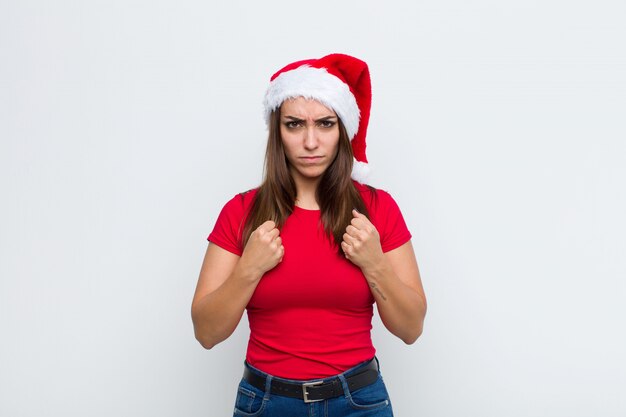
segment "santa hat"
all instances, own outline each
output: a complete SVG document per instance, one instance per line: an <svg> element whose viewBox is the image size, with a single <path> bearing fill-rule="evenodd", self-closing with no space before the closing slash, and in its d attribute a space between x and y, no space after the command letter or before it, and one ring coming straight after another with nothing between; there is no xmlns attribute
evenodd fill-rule
<svg viewBox="0 0 626 417"><path fill-rule="evenodd" d="M270 83L264 99L265 117L266 123L269 123L270 114L281 106L286 99L301 97L316 100L335 111L345 127L351 142L354 158L352 178L359 182L364 183L369 171L366 155L366 134L370 114L371 100L371 84L369 71L366 63L354 57L342 54L332 54L321 58L300 61L289 64L274 74L271 78Z"/></svg>

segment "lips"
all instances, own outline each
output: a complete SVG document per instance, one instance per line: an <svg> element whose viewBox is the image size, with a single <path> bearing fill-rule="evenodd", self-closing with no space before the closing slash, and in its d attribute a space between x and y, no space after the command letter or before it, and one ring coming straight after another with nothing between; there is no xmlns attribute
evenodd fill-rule
<svg viewBox="0 0 626 417"><path fill-rule="evenodd" d="M320 156L304 156L298 158L306 163L314 163L320 161L324 157Z"/></svg>

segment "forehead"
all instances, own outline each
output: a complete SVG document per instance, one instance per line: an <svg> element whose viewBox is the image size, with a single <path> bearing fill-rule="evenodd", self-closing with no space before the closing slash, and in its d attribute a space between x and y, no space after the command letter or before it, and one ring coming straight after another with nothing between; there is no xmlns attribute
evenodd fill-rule
<svg viewBox="0 0 626 417"><path fill-rule="evenodd" d="M305 118L309 117L314 118L333 116L337 114L330 108L315 99L309 99L301 97L287 99L283 102L280 109L281 111L281 116L293 116Z"/></svg>

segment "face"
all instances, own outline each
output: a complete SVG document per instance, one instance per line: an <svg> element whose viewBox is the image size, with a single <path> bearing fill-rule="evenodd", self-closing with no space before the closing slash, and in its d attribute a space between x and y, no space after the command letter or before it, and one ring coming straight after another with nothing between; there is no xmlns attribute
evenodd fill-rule
<svg viewBox="0 0 626 417"><path fill-rule="evenodd" d="M317 101L300 97L294 99L290 99L283 102L280 111L280 130L285 154L289 163L291 173L297 184L303 181L317 181L331 164L338 152L339 134L338 118L334 111Z"/></svg>

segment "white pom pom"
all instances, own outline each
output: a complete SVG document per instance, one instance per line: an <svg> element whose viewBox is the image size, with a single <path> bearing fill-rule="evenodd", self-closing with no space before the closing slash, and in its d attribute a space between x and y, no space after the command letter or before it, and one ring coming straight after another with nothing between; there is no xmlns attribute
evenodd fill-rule
<svg viewBox="0 0 626 417"><path fill-rule="evenodd" d="M362 184L366 184L370 171L369 165L366 163L358 161L354 158L352 171L351 178L358 182Z"/></svg>

